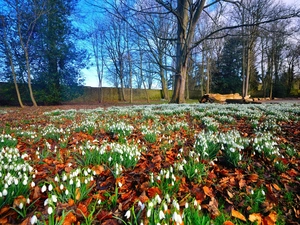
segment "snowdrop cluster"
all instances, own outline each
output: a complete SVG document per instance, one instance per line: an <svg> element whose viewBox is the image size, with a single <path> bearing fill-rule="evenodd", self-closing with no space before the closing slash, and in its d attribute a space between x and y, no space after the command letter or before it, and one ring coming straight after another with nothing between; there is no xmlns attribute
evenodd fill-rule
<svg viewBox="0 0 300 225"><path fill-rule="evenodd" d="M59 140L57 139L59 139L61 135L65 135L66 134L66 130L62 128L58 128L53 125L54 124L49 124L49 125L42 129L41 132L41 136L47 139Z"/></svg>
<svg viewBox="0 0 300 225"><path fill-rule="evenodd" d="M120 135L123 136L127 136L131 134L134 128L132 125L124 123L125 122L117 122L107 126L107 131L111 133L115 133Z"/></svg>
<svg viewBox="0 0 300 225"><path fill-rule="evenodd" d="M182 128L186 130L189 128L187 127L189 127L187 122L183 121L174 121L176 122L172 124L168 124L166 127L167 130L176 131L181 129Z"/></svg>
<svg viewBox="0 0 300 225"><path fill-rule="evenodd" d="M42 186L41 191L42 193L47 192L49 197L45 202L45 206L50 200L53 204L57 202L57 198L61 202L68 202L69 199L73 199L74 201L78 201L85 198L91 189L93 183L94 177L96 174L94 170L88 169L84 169L78 168L68 173L64 173L55 176L53 182L46 183Z"/></svg>
<svg viewBox="0 0 300 225"><path fill-rule="evenodd" d="M264 121L259 124L258 125L255 129L255 132L274 132L272 133L280 132L281 130L280 126L277 124L277 120L274 116L271 116L267 117L265 121Z"/></svg>
<svg viewBox="0 0 300 225"><path fill-rule="evenodd" d="M236 119L229 115L219 115L216 119L221 123L225 123L234 124L236 121Z"/></svg>
<svg viewBox="0 0 300 225"><path fill-rule="evenodd" d="M273 133L269 132L257 132L256 135L257 136L253 138L253 145L254 151L260 154L264 154L266 157L270 157L272 158L276 156L280 156L280 154L277 142L276 141L277 138L275 137Z"/></svg>
<svg viewBox="0 0 300 225"><path fill-rule="evenodd" d="M178 202L175 198L171 200L170 196L167 194L163 199L158 195L151 199L146 206L146 216L149 221L149 224L169 224L170 221L174 221L172 222L177 225L182 224L183 220L182 215L180 211L180 206Z"/></svg>
<svg viewBox="0 0 300 225"><path fill-rule="evenodd" d="M17 142L16 138L13 137L9 134L0 134L0 148L4 147L4 146L8 147L12 147L16 146Z"/></svg>
<svg viewBox="0 0 300 225"><path fill-rule="evenodd" d="M217 152L219 151L218 138L215 132L208 130L210 131L203 131L201 132L197 135L195 135L195 142L193 147L197 153L199 153L202 159L208 159L213 160L216 156Z"/></svg>
<svg viewBox="0 0 300 225"><path fill-rule="evenodd" d="M150 185L152 186L159 187L163 194L169 194L171 195L177 192L179 187L180 181L180 180L176 178L175 173L173 166L168 167L170 168L160 170L159 174L150 173Z"/></svg>
<svg viewBox="0 0 300 225"><path fill-rule="evenodd" d="M32 179L31 175L34 169L29 165L29 163L23 159L29 156L25 155L21 155L18 149L16 148L4 147L6 148L1 148L0 153L0 208L5 204L11 204L15 197L21 194L26 195L29 189L29 184Z"/></svg>
<svg viewBox="0 0 300 225"><path fill-rule="evenodd" d="M219 127L219 123L212 117L205 117L201 118L203 124L206 126L208 130L217 131L218 127Z"/></svg>
<svg viewBox="0 0 300 225"><path fill-rule="evenodd" d="M244 148L244 147L248 146L249 142L249 139L243 138L237 130L231 130L225 133L219 133L218 137L219 141L219 142L223 147L225 146L238 150L243 150Z"/></svg>
<svg viewBox="0 0 300 225"><path fill-rule="evenodd" d="M140 158L142 150L144 149L139 149L137 145L122 144L116 143L106 143L99 148L99 152L106 155L108 158L106 162L108 161L109 164L114 164L117 162L127 168L135 165ZM110 149L109 150L109 151L106 150Z"/></svg>
<svg viewBox="0 0 300 225"><path fill-rule="evenodd" d="M90 133L88 134L92 134L92 132L98 128L98 124L92 119L93 120L87 119L83 121L82 121L79 123L75 123L73 126L73 127L76 132L81 132L79 131Z"/></svg>

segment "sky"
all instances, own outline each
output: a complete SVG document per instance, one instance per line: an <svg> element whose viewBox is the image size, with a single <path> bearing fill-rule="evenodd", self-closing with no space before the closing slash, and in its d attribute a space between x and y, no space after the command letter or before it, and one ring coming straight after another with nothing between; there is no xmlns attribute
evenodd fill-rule
<svg viewBox="0 0 300 225"><path fill-rule="evenodd" d="M98 87L99 83L96 68L92 66L88 68L90 69L86 69L86 68L81 71L83 75L85 78L85 86L96 87ZM294 6L292 5L298 6L299 4L299 0L278 0L281 2L287 5L289 5ZM104 79L104 80L103 81L103 85L104 87L108 87L113 86ZM105 73L104 76L105 77Z"/></svg>

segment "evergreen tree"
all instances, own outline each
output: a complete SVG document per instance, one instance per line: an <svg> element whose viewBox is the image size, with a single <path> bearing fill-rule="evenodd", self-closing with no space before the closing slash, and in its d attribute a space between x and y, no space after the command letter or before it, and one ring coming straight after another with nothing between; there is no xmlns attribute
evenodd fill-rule
<svg viewBox="0 0 300 225"><path fill-rule="evenodd" d="M39 34L35 44L36 50L40 55L39 69L36 74L37 75L35 83L39 88L39 100L48 104L56 104L73 96L65 96L70 94L70 87L80 85L83 83L83 79L81 78L80 71L85 65L86 55L84 51L78 49L74 43L75 41L75 37L74 33L75 29L70 20L71 15L76 5L77 0L49 0L46 6L47 12L39 22Z"/></svg>
<svg viewBox="0 0 300 225"><path fill-rule="evenodd" d="M213 75L212 80L212 91L216 93L234 93L241 92L242 84L241 71L242 73L242 41L241 37L228 37L225 41L221 56L216 63L216 71Z"/></svg>

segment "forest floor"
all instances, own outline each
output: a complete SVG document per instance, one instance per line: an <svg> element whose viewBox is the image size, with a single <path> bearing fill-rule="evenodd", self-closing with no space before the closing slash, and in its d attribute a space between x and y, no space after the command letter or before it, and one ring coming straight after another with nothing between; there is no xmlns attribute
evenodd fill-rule
<svg viewBox="0 0 300 225"><path fill-rule="evenodd" d="M229 104L149 104L109 103L93 105L71 105L28 107L23 109L16 107L0 107L0 224L96 224L226 224L299 224L300 212L300 99L277 99L270 101L262 101L262 104L247 104L243 105Z"/></svg>

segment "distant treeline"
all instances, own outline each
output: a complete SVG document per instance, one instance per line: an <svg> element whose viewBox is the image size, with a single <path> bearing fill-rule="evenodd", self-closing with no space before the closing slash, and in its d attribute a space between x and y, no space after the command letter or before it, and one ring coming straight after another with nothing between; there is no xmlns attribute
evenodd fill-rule
<svg viewBox="0 0 300 225"><path fill-rule="evenodd" d="M121 89L112 87L102 87L104 88L81 86L71 86L67 87L62 87L62 95L61 97L62 101L58 104L87 104L108 103L121 101ZM0 106L19 106L18 101L14 85L13 83L0 82ZM149 101L157 101L163 99L163 95L162 90L144 89L132 89L132 102L139 102L143 101L146 102L149 98ZM33 86L34 91L37 101L38 105L49 105L54 104L50 101L47 101L47 97L45 96L43 90L37 86ZM32 105L29 94L28 88L26 84L21 85L19 84L22 99L25 105ZM278 97L299 97L300 91L300 80L296 80L294 83L291 94L288 96L284 93L281 95L276 96ZM200 99L202 95L200 90L189 90L189 99ZM125 95L125 100L129 102L131 101L131 89L125 87L124 91ZM263 92L260 87L259 90L252 94L251 97L263 97ZM169 95L172 96L172 90L169 90Z"/></svg>

